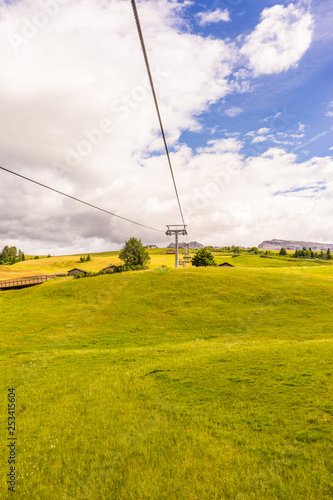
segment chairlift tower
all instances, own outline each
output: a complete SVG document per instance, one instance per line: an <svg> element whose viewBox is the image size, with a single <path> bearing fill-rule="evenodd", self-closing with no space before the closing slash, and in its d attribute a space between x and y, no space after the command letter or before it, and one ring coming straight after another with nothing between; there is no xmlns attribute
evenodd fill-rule
<svg viewBox="0 0 333 500"><path fill-rule="evenodd" d="M183 265L186 269L187 264L189 264L191 260L191 256L189 254L189 243L186 243L185 246L185 256L183 258Z"/></svg>
<svg viewBox="0 0 333 500"><path fill-rule="evenodd" d="M178 248L178 236L179 234L183 235L187 235L186 226L187 225L167 225L167 228L166 235L170 236L174 234L175 236L175 268L179 268Z"/></svg>

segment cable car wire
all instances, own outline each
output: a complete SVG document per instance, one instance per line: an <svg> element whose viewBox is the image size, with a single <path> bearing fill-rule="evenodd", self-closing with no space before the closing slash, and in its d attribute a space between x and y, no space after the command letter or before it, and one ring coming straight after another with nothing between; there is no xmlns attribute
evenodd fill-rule
<svg viewBox="0 0 333 500"><path fill-rule="evenodd" d="M158 232L164 233L165 231L151 227L121 216L82 200L65 193L46 185L13 171L6 168L0 165L0 169L21 178L54 192L78 202L113 216L123 220L131 223L145 228L151 230Z"/></svg>
<svg viewBox="0 0 333 500"><path fill-rule="evenodd" d="M151 87L158 118L162 135L165 148L169 166L172 178L177 199L182 221L185 227L185 223L180 201L177 188L172 166L165 134L160 113L157 99L156 95L152 76L149 63L141 26L137 9L135 0L131 0L133 10L136 24L142 49L147 70Z"/></svg>
<svg viewBox="0 0 333 500"><path fill-rule="evenodd" d="M147 54L144 41L140 22L135 0L131 0L133 10L138 32L143 53L148 74L154 100L164 144L175 191L182 221L185 227L185 222L182 210L176 183L171 162L169 151L163 126L155 90ZM164 231L154 228L121 216L102 208L87 202L51 187L15 172L0 165L0 169L37 185L80 203L128 222L153 231L164 233Z"/></svg>

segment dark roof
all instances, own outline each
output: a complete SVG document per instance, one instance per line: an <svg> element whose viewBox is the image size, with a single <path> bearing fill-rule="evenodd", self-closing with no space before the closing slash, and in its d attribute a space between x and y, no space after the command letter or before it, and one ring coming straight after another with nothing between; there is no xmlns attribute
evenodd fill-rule
<svg viewBox="0 0 333 500"><path fill-rule="evenodd" d="M103 268L103 271L110 269L113 269L117 266L115 265L111 264L107 266L108 267Z"/></svg>
<svg viewBox="0 0 333 500"><path fill-rule="evenodd" d="M236 267L226 262L223 263L216 266L217 267Z"/></svg>
<svg viewBox="0 0 333 500"><path fill-rule="evenodd" d="M75 268L67 272L70 273L74 272L87 274L87 271L81 269Z"/></svg>

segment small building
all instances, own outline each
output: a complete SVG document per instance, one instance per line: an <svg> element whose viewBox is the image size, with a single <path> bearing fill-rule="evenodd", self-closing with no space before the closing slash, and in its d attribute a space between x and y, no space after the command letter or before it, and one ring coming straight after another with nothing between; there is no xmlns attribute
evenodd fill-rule
<svg viewBox="0 0 333 500"><path fill-rule="evenodd" d="M169 248L171 249L167 249L166 254L175 254L175 249Z"/></svg>
<svg viewBox="0 0 333 500"><path fill-rule="evenodd" d="M217 267L236 267L232 265L227 262L224 262L224 263L214 266Z"/></svg>
<svg viewBox="0 0 333 500"><path fill-rule="evenodd" d="M114 272L114 270L116 267L115 265L111 264L110 263L107 267L103 268L104 273L105 272L107 271Z"/></svg>
<svg viewBox="0 0 333 500"><path fill-rule="evenodd" d="M68 276L74 276L76 274L87 274L87 271L81 269L75 268L69 271L68 272Z"/></svg>
<svg viewBox="0 0 333 500"><path fill-rule="evenodd" d="M143 248L148 249L157 249L157 245L147 245Z"/></svg>

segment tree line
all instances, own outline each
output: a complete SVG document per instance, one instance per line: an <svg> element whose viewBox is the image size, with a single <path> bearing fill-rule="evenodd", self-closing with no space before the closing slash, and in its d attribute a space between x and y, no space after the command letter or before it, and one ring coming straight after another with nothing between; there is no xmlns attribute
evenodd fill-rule
<svg viewBox="0 0 333 500"><path fill-rule="evenodd" d="M20 261L24 261L25 257L24 253L20 250L17 251L17 248L14 246L9 247L7 244L2 250L0 254L0 265L10 265Z"/></svg>
<svg viewBox="0 0 333 500"><path fill-rule="evenodd" d="M316 259L331 260L331 252L329 247L326 252L324 251L319 251L321 252L314 251L313 252L311 248L307 249L304 246L303 249L296 249L294 253L290 256L293 258L307 258ZM282 247L279 253L278 254L283 256L287 255L287 250Z"/></svg>
<svg viewBox="0 0 333 500"><path fill-rule="evenodd" d="M294 258L298 258L325 259L330 260L331 258L331 252L329 248L328 248L326 252L324 251L317 252L312 250L311 248L307 249L304 246L302 250L295 250L295 252L293 255Z"/></svg>

